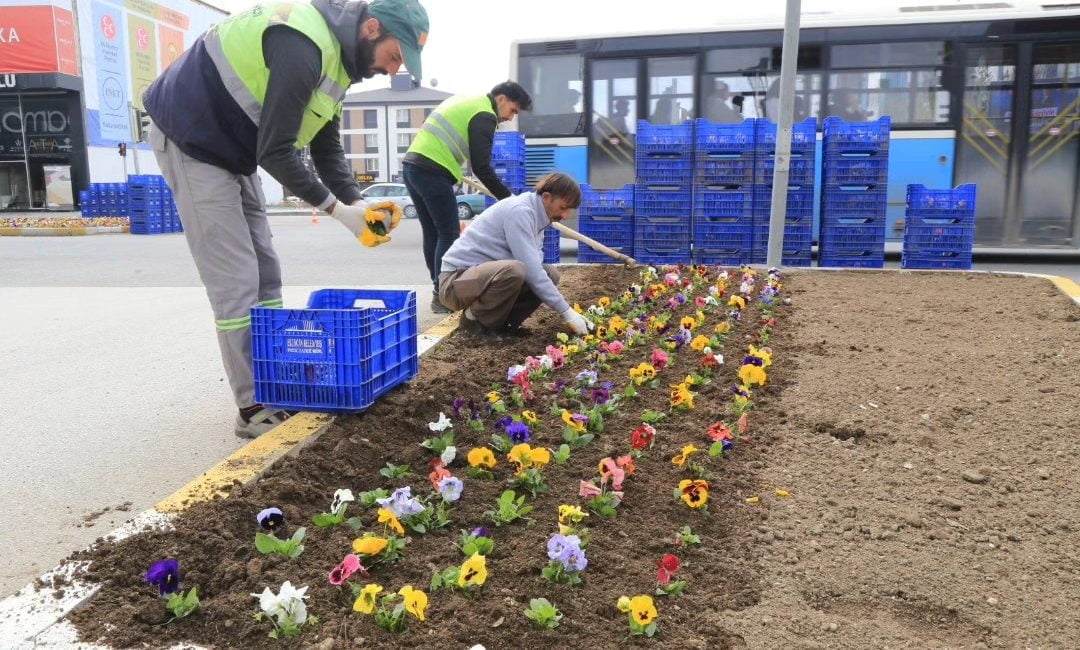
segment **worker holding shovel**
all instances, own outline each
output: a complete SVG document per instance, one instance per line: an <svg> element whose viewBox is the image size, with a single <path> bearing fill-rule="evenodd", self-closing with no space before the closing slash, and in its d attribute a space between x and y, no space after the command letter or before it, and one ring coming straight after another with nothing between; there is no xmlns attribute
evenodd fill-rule
<svg viewBox="0 0 1080 650"><path fill-rule="evenodd" d="M531 110L532 102L528 92L516 82L508 81L496 85L487 95L450 97L435 108L420 129L403 159L402 172L404 182L416 208L423 233L423 254L433 283L432 310L437 313L449 313L449 306L439 301L439 280L443 256L459 235L460 227L454 185L462 181L462 167L469 162L474 172L498 201L511 195L490 164L494 137L498 123L510 120L521 110Z"/></svg>
<svg viewBox="0 0 1080 650"><path fill-rule="evenodd" d="M257 166L261 167L295 194L340 222L366 246L378 246L398 223L401 212L386 204L366 205L343 153L339 132L342 101L350 85L378 74L395 74L403 63L413 77L421 78L420 54L427 38L428 16L417 0L314 0L308 2L267 2L229 18L207 31L147 89L143 101L153 121L149 139L162 172L173 192L188 244L212 306L225 369L239 410L235 425L236 436L252 438L269 431L289 415L255 403L251 352L250 309L257 305L280 307L282 282L278 258L273 248ZM302 148L309 145L319 178L306 168L299 155Z"/></svg>
<svg viewBox="0 0 1080 650"><path fill-rule="evenodd" d="M573 309L557 288L559 273L555 266L543 265L542 247L545 228L566 218L581 204L581 189L569 175L555 172L538 179L533 192L526 192L499 202L482 213L449 248L443 257L439 284L439 299L449 308L464 311L460 327L464 330L487 336L517 336L525 334L520 325L543 303L558 312L576 334L585 335L593 325Z"/></svg>

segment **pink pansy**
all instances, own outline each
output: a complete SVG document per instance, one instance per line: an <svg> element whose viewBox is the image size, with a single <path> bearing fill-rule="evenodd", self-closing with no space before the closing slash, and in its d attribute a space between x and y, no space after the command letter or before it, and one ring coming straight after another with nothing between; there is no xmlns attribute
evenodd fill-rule
<svg viewBox="0 0 1080 650"><path fill-rule="evenodd" d="M607 342L601 345L601 349L606 352L615 356L619 356L624 348L624 344L620 341L610 341L612 342Z"/></svg>
<svg viewBox="0 0 1080 650"><path fill-rule="evenodd" d="M673 271L669 273L664 276L664 283L670 287L674 287L678 285L679 281L679 277L678 273Z"/></svg>
<svg viewBox="0 0 1080 650"><path fill-rule="evenodd" d="M623 481L625 477L625 473L623 469L616 464L615 460L609 457L603 459L600 463L600 473L602 482L606 483L607 479L610 477L613 489L617 490L621 490Z"/></svg>
<svg viewBox="0 0 1080 650"><path fill-rule="evenodd" d="M705 307L707 303L705 298L701 296L695 297L695 305L699 310Z"/></svg>
<svg viewBox="0 0 1080 650"><path fill-rule="evenodd" d="M653 350L651 358L652 365L658 370L662 370L666 365L668 363L669 357L667 353L657 348Z"/></svg>
<svg viewBox="0 0 1080 650"><path fill-rule="evenodd" d="M565 362L565 355L561 349L550 345L546 347L545 352L551 359L554 365L554 368L561 368Z"/></svg>
<svg viewBox="0 0 1080 650"><path fill-rule="evenodd" d="M361 563L358 556L353 554L347 554L340 564L329 573L329 582L333 585L341 585L354 573L359 571L364 578L370 576Z"/></svg>
<svg viewBox="0 0 1080 650"><path fill-rule="evenodd" d="M588 481L580 480L579 496L589 498L598 496L602 494L602 490L594 484Z"/></svg>
<svg viewBox="0 0 1080 650"><path fill-rule="evenodd" d="M530 356L525 359L525 365L528 369L533 370L539 370L541 367L541 361L537 358Z"/></svg>

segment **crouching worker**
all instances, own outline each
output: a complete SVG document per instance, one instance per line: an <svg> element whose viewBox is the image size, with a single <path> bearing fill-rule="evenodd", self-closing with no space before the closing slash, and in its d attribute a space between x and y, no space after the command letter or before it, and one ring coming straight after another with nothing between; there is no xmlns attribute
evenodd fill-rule
<svg viewBox="0 0 1080 650"><path fill-rule="evenodd" d="M522 335L521 324L543 303L559 313L573 331L582 336L593 326L572 308L556 287L560 274L554 266L542 264L542 247L545 227L563 220L581 203L581 192L577 183L568 175L556 172L538 179L534 190L504 199L486 210L470 224L444 255L439 280L439 299L452 310L464 310L460 326L465 330L483 334Z"/></svg>

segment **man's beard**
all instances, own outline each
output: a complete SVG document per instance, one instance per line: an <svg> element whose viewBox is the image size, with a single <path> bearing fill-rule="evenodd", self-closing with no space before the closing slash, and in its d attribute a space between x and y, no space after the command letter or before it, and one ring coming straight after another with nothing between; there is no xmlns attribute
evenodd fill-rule
<svg viewBox="0 0 1080 650"><path fill-rule="evenodd" d="M376 47L388 37L389 33L383 32L378 38L373 41L366 39L360 39L357 45L357 69L362 79L369 79L373 77L377 74L387 74L388 71L382 68L373 68Z"/></svg>

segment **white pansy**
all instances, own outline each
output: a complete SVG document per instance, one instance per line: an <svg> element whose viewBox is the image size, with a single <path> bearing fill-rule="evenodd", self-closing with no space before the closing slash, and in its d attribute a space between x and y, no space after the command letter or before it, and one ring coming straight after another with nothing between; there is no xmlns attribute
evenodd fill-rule
<svg viewBox="0 0 1080 650"><path fill-rule="evenodd" d="M429 429L434 432L442 432L449 428L452 428L452 422L443 412L439 412L439 419L435 422L429 422L428 425Z"/></svg>
<svg viewBox="0 0 1080 650"><path fill-rule="evenodd" d="M449 466L453 462L456 457L457 450L456 447L451 445L452 446L447 446L440 456L440 458L444 466Z"/></svg>

